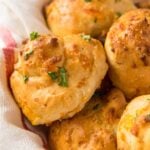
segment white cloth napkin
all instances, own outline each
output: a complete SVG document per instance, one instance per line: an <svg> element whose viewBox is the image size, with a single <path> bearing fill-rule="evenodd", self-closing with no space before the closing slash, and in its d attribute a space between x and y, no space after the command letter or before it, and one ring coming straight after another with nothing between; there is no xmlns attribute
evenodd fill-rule
<svg viewBox="0 0 150 150"><path fill-rule="evenodd" d="M30 32L36 31L40 33L47 33L49 32L45 24L44 19L42 15L42 7L49 0L0 0L0 150L42 150L44 149L42 140L40 136L24 128L20 111L14 100L8 87L7 77L12 70L14 48L21 43L23 39L29 37Z"/></svg>

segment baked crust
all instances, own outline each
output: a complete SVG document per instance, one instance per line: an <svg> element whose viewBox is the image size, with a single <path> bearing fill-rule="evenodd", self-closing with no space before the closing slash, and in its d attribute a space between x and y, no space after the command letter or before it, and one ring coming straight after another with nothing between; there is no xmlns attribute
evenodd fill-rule
<svg viewBox="0 0 150 150"><path fill-rule="evenodd" d="M89 34L94 37L101 36L99 37L104 37L106 34L108 30L114 21L116 20L118 13L122 14L123 13L130 10L135 9L135 7L131 1L129 0L123 0L119 2L112 0L94 0L90 1L86 0L54 0L47 6L46 11L46 16L48 25L53 33L60 36L64 36L69 34L73 34L82 33Z"/></svg>
<svg viewBox="0 0 150 150"><path fill-rule="evenodd" d="M13 73L12 74L10 80L11 87L16 100L21 108L26 117L30 120L33 125L45 124L49 124L54 121L70 117L72 116L83 108L85 104L91 97L94 93L97 87L99 86L107 71L108 65L107 67L105 53L103 47L99 41L93 39L85 40L82 35L67 36L62 39L54 36L48 35L41 35L36 39L30 42L30 40L19 48L20 51L17 58L18 59ZM60 82L51 78L48 74L48 72L58 72L61 67L66 68L66 75L68 79L68 87L59 86ZM27 59L25 55L29 53L31 52Z"/></svg>
<svg viewBox="0 0 150 150"><path fill-rule="evenodd" d="M126 102L123 94L120 90L116 89L112 89L105 97L101 98L97 96L93 97L87 104L84 109L72 118L68 120L64 120L60 122L53 123L51 127L50 128L50 133L49 138L50 146L52 150L106 150L115 150L117 149L116 140L116 130L118 122L124 109L126 105Z"/></svg>
<svg viewBox="0 0 150 150"><path fill-rule="evenodd" d="M118 149L121 150L149 150L150 146L150 100L150 95L146 95L135 98L131 101L128 105L122 116L120 121L118 125L117 136L117 141Z"/></svg>
<svg viewBox="0 0 150 150"><path fill-rule="evenodd" d="M132 98L139 95L146 94L150 93L150 80L149 76L150 70L150 19L150 10L148 9L139 9L137 10L131 11L122 16L111 28L107 36L105 46L106 52L110 67L110 72L109 70L110 77L113 82L114 85L119 88L122 89L125 94L128 98Z"/></svg>

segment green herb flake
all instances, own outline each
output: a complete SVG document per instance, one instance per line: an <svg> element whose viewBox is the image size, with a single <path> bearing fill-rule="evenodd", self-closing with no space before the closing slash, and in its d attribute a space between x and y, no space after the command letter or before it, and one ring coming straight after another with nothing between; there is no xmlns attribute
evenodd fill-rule
<svg viewBox="0 0 150 150"><path fill-rule="evenodd" d="M84 39L85 41L89 41L87 42L91 41L91 36L90 35L86 35L82 34L81 36L83 40Z"/></svg>
<svg viewBox="0 0 150 150"><path fill-rule="evenodd" d="M99 19L95 18L94 19L94 23L97 23L97 20Z"/></svg>
<svg viewBox="0 0 150 150"><path fill-rule="evenodd" d="M60 77L59 81L59 85L64 87L68 87L68 78L66 69L64 67L60 67L62 68L59 68L59 73Z"/></svg>
<svg viewBox="0 0 150 150"><path fill-rule="evenodd" d="M68 79L67 70L63 67L59 67L58 71L56 72L48 72L48 74L51 78L52 80L57 82L59 86L66 87L68 87Z"/></svg>
<svg viewBox="0 0 150 150"><path fill-rule="evenodd" d="M148 101L150 101L150 98L147 98Z"/></svg>
<svg viewBox="0 0 150 150"><path fill-rule="evenodd" d="M122 15L122 13L120 12L116 12L117 17L121 17Z"/></svg>
<svg viewBox="0 0 150 150"><path fill-rule="evenodd" d="M121 0L115 0L115 2L121 2Z"/></svg>
<svg viewBox="0 0 150 150"><path fill-rule="evenodd" d="M92 2L92 0L83 0L86 2Z"/></svg>
<svg viewBox="0 0 150 150"><path fill-rule="evenodd" d="M150 114L149 114L145 116L145 120L146 122L150 122Z"/></svg>
<svg viewBox="0 0 150 150"><path fill-rule="evenodd" d="M31 55L32 55L34 51L33 50L29 50L31 51L26 52L24 56L24 59L27 60L28 60Z"/></svg>
<svg viewBox="0 0 150 150"><path fill-rule="evenodd" d="M39 36L38 32L33 32L31 33L30 34L30 40L32 41L39 37Z"/></svg>
<svg viewBox="0 0 150 150"><path fill-rule="evenodd" d="M51 78L52 80L56 80L58 77L57 72L48 72L48 74Z"/></svg>
<svg viewBox="0 0 150 150"><path fill-rule="evenodd" d="M24 83L28 83L27 82L29 79L30 78L26 75L23 76Z"/></svg>

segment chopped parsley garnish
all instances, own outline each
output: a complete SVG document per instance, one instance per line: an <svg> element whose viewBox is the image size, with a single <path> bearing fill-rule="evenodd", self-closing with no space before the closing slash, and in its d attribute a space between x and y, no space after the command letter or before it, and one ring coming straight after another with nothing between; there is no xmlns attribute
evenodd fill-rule
<svg viewBox="0 0 150 150"><path fill-rule="evenodd" d="M86 2L91 2L93 0L83 0Z"/></svg>
<svg viewBox="0 0 150 150"><path fill-rule="evenodd" d="M51 78L52 80L56 80L58 77L57 72L48 72L48 74Z"/></svg>
<svg viewBox="0 0 150 150"><path fill-rule="evenodd" d="M150 98L147 98L148 101L150 101Z"/></svg>
<svg viewBox="0 0 150 150"><path fill-rule="evenodd" d="M83 34L81 35L82 39L83 39L89 42L90 40L91 42L91 37L92 36Z"/></svg>
<svg viewBox="0 0 150 150"><path fill-rule="evenodd" d="M23 76L24 83L28 83L27 82L29 79L30 78L26 75Z"/></svg>
<svg viewBox="0 0 150 150"><path fill-rule="evenodd" d="M122 0L115 0L115 2L120 2Z"/></svg>
<svg viewBox="0 0 150 150"><path fill-rule="evenodd" d="M65 68L63 67L61 68L59 68L60 79L59 84L59 85L64 87L68 87L68 81L67 72Z"/></svg>
<svg viewBox="0 0 150 150"><path fill-rule="evenodd" d="M67 71L64 67L60 67L57 72L48 72L49 77L50 76L52 80L58 82L58 84L59 86L68 87L68 78Z"/></svg>
<svg viewBox="0 0 150 150"><path fill-rule="evenodd" d="M145 116L145 121L150 122L150 114L149 114Z"/></svg>
<svg viewBox="0 0 150 150"><path fill-rule="evenodd" d="M122 15L122 13L120 12L116 12L116 15L119 17L123 16Z"/></svg>
<svg viewBox="0 0 150 150"><path fill-rule="evenodd" d="M34 32L30 33L30 39L31 41L34 40L39 37L39 36L38 32Z"/></svg>
<svg viewBox="0 0 150 150"><path fill-rule="evenodd" d="M97 21L97 18L94 18L94 23L98 22Z"/></svg>
<svg viewBox="0 0 150 150"><path fill-rule="evenodd" d="M29 50L31 51L26 52L24 56L24 59L27 60L29 59L30 55L34 54L33 53L33 50Z"/></svg>

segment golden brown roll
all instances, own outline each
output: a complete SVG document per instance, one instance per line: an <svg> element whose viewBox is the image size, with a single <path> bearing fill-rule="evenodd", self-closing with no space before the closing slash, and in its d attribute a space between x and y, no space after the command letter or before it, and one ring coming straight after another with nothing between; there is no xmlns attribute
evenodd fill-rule
<svg viewBox="0 0 150 150"><path fill-rule="evenodd" d="M102 98L96 96L91 99L87 104L84 109L72 118L67 120L64 120L61 122L58 121L52 124L51 128L50 126L49 142L51 149L52 150L115 150L117 149L116 140L116 130L119 119L126 105L126 102L123 94L120 90L116 89L114 89L104 97Z"/></svg>
<svg viewBox="0 0 150 150"><path fill-rule="evenodd" d="M121 119L118 125L117 136L117 140L118 150L149 150L150 148L150 95L144 95L146 96L141 96L134 99L129 103L121 118Z"/></svg>
<svg viewBox="0 0 150 150"><path fill-rule="evenodd" d="M127 13L120 18L111 28L107 36L105 46L106 51L110 67L110 72L109 70L110 77L114 85L122 90L128 98L131 98L139 95L146 94L150 93L150 76L149 78L150 70L150 10L146 9L139 9Z"/></svg>
<svg viewBox="0 0 150 150"><path fill-rule="evenodd" d="M53 33L56 35L63 36L70 34L74 34L81 33L89 34L94 37L99 36L105 36L109 28L115 20L117 15L132 9L135 9L135 6L134 6L132 1L128 0L117 1L115 0L53 0L46 8L46 16L48 25Z"/></svg>
<svg viewBox="0 0 150 150"><path fill-rule="evenodd" d="M14 72L12 74L10 80L12 90L15 98L22 110L26 117L30 120L33 125L45 124L49 124L54 121L70 117L72 116L83 108L85 104L91 97L101 82L105 75L108 67L106 63L106 59L103 47L99 41L92 39L87 35L81 35L67 36L62 39L54 36L48 35L42 35L40 36L36 33L32 33L31 36L31 40L30 40L19 48L18 60L15 66Z"/></svg>

